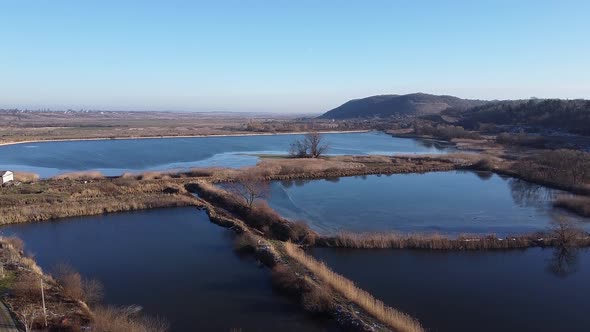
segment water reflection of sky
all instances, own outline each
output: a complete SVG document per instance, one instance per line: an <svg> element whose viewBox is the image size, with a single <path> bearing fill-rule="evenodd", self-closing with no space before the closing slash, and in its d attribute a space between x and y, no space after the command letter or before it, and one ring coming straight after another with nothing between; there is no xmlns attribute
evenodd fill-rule
<svg viewBox="0 0 590 332"><path fill-rule="evenodd" d="M282 155L287 154L291 143L296 139L301 139L301 135L268 135L264 136L248 136L148 139L135 139L84 141L46 142L0 146L0 168L38 173L42 177L49 177L60 173L93 170L102 172L106 175L119 175L125 172L136 172L158 170L186 169L193 167L238 167L255 165L259 155ZM325 134L324 139L329 146L328 155L402 154L445 153L453 148L440 142L424 140L397 138L377 132L349 133Z"/></svg>
<svg viewBox="0 0 590 332"><path fill-rule="evenodd" d="M551 201L560 191L516 179L503 177L490 173L457 171L421 174L376 175L319 180L299 180L276 182L272 185L272 195L269 199L270 205L288 219L307 221L313 229L322 233L335 233L339 231L385 231L438 233L457 235L465 233L484 234L494 233L500 236L546 230L556 215L564 215L582 227L590 229L588 220L552 207Z"/></svg>

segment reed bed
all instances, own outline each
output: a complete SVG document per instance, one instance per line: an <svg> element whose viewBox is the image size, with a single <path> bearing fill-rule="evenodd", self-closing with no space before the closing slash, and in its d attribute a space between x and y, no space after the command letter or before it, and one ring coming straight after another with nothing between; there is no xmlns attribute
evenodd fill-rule
<svg viewBox="0 0 590 332"><path fill-rule="evenodd" d="M408 249L431 250L490 250L513 249L522 249L532 247L550 247L557 246L558 242L552 234L544 232L500 238L494 235L476 236L462 235L455 238L451 238L438 234L424 235L420 234L410 235L406 235L395 233L357 233L343 232L332 236L324 236L317 239L315 245L321 247L349 248L358 249ZM580 233L577 237L577 243L581 246L590 246L590 235L586 233Z"/></svg>
<svg viewBox="0 0 590 332"><path fill-rule="evenodd" d="M590 197L586 196L560 196L554 201L553 206L563 208L585 217L590 217Z"/></svg>
<svg viewBox="0 0 590 332"><path fill-rule="evenodd" d="M284 248L287 255L306 268L328 285L343 296L360 307L369 314L396 331L405 332L421 332L425 331L418 321L410 316L387 305L375 298L369 293L361 289L348 279L334 272L323 263L306 254L302 250L292 243L285 243Z"/></svg>

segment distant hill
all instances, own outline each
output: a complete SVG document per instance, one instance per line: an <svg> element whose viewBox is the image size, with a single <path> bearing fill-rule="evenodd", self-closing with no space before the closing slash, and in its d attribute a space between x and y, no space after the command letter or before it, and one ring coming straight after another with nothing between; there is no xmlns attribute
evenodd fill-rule
<svg viewBox="0 0 590 332"><path fill-rule="evenodd" d="M485 104L487 101L462 99L457 97L442 95L435 95L420 93L403 95L381 95L348 101L344 104L327 112L319 117L323 119L341 119L364 118L386 118L394 116L424 115L433 114L437 114L444 110L451 108L456 109L465 109Z"/></svg>

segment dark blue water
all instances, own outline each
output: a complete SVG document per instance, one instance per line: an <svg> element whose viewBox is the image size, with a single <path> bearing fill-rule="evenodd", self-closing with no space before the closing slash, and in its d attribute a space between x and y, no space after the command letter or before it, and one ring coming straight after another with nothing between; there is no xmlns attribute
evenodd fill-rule
<svg viewBox="0 0 590 332"><path fill-rule="evenodd" d="M583 250L567 257L558 255L553 250L536 248L523 251L457 252L441 252L390 250L350 250L315 248L312 255L324 261L337 272L351 279L358 285L386 303L416 317L429 331L460 332L514 331L581 332L590 331L590 250Z"/></svg>
<svg viewBox="0 0 590 332"><path fill-rule="evenodd" d="M273 183L269 200L270 206L287 218L294 220L305 220L315 230L322 233L334 233L340 231L385 231L441 233L451 235L457 235L462 233L507 235L548 229L555 214L565 214L580 226L590 231L590 221L552 208L551 200L557 191L515 179L506 178L490 173L453 171L416 174L377 175L306 181L286 181Z"/></svg>
<svg viewBox="0 0 590 332"><path fill-rule="evenodd" d="M244 331L326 331L326 323L310 318L294 301L273 293L268 269L258 267L254 261L237 256L232 249L232 232L211 223L205 213L194 208L179 208L153 210L69 219L57 222L31 223L0 228L4 235L16 234L25 241L27 251L33 252L38 263L47 272L61 262L69 263L85 276L97 279L103 283L105 292L105 303L119 305L141 305L147 314L164 317L172 324L172 331L228 331L233 328Z"/></svg>
<svg viewBox="0 0 590 332"><path fill-rule="evenodd" d="M49 177L61 173L75 171L98 170L107 175L119 175L127 171L161 170L208 166L238 167L257 164L258 154L286 154L292 142L302 135L208 137L186 138L139 139L27 143L0 147L0 169L5 169L34 172L43 177ZM441 153L447 151L449 147L433 141L397 138L379 132L359 133L325 134L324 138L330 147L327 153L335 155L350 154L350 155L385 154Z"/></svg>

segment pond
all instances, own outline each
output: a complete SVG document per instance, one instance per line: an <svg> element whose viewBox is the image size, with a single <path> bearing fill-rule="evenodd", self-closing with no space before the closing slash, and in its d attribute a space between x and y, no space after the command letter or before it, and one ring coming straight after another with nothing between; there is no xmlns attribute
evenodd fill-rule
<svg viewBox="0 0 590 332"><path fill-rule="evenodd" d="M194 330L225 331L232 329L247 331L325 331L333 328L327 323L308 316L294 300L273 293L269 271L258 266L253 260L236 255L233 250L232 238L233 232L211 223L205 212L192 208L175 208L123 213L67 219L62 221L24 224L1 227L2 233L8 235L14 234L24 239L26 251L33 252L38 263L46 272L61 263L70 264L85 277L99 280L104 286L106 303L116 305L140 305L146 314L163 317L171 323L172 331L190 331Z"/></svg>
<svg viewBox="0 0 590 332"><path fill-rule="evenodd" d="M211 166L234 167L255 165L258 160L257 154L287 154L292 141L300 139L302 135L287 134L282 135L234 136L219 136L184 138L131 139L41 142L0 146L0 169L34 172L43 177L49 177L63 172L97 170L106 175L119 175L127 171L135 172L153 170L184 169L192 167L206 167ZM341 133L325 134L324 141L329 144L328 154L338 155L444 153L452 148L442 142L404 138L398 138L379 132L366 132L364 133Z"/></svg>
<svg viewBox="0 0 590 332"><path fill-rule="evenodd" d="M337 272L351 279L358 285L386 303L417 318L428 331L452 332L491 331L587 331L590 324L590 282L590 250L585 249L566 255L560 255L552 250L536 248L518 251L444 252L401 250L352 250L317 248L312 253L317 258L324 261Z"/></svg>
<svg viewBox="0 0 590 332"><path fill-rule="evenodd" d="M501 236L547 230L555 214L563 214L585 229L590 229L590 222L586 219L568 214L563 211L551 208L551 200L558 191L523 181L486 172L451 171L413 174L376 175L316 180L284 181L272 183L268 200L270 206L286 218L293 220L304 220L315 230L324 234L335 233L342 230L360 232L385 231L439 233L449 235L468 234L496 234Z"/></svg>

